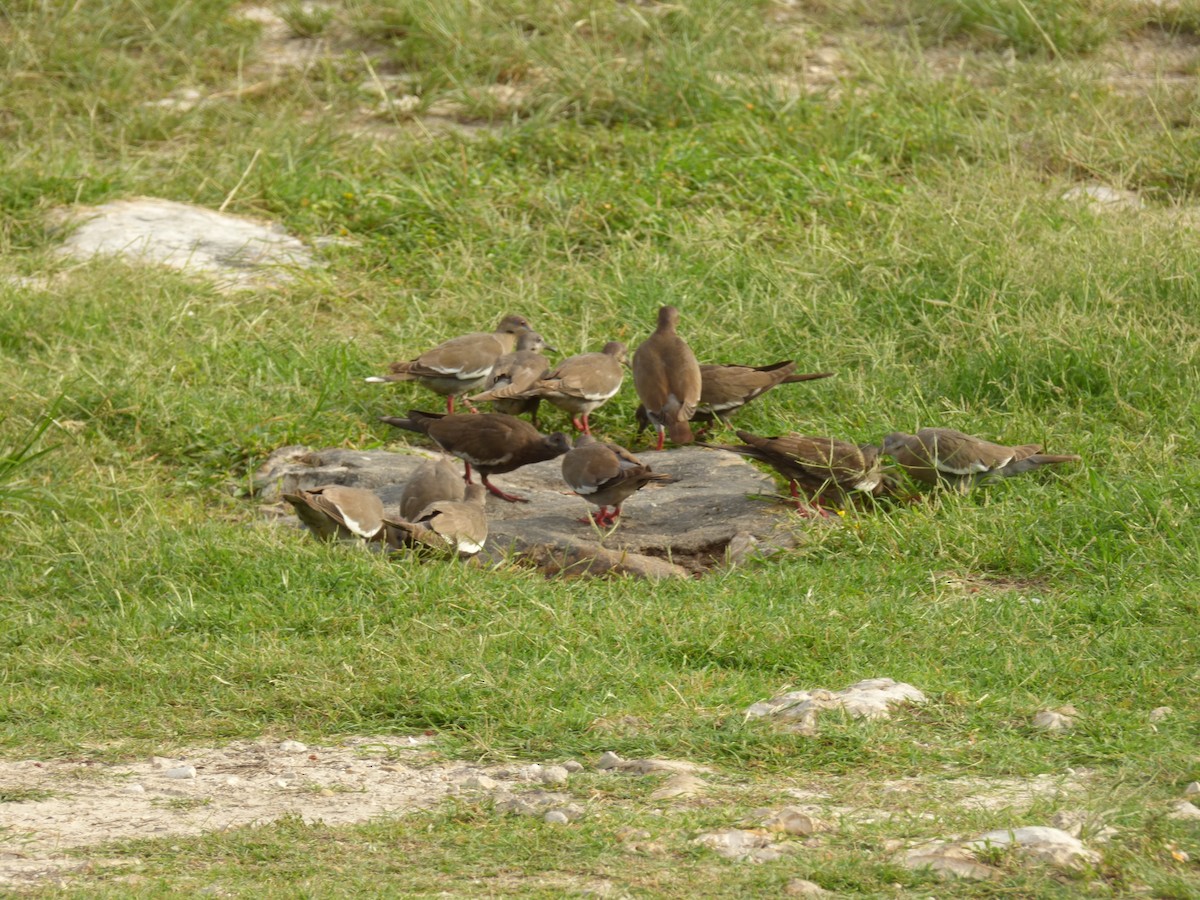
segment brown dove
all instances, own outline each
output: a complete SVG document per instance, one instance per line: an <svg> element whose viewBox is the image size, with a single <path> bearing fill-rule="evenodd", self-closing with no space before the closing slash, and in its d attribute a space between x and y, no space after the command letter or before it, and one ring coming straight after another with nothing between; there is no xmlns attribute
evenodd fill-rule
<svg viewBox="0 0 1200 900"><path fill-rule="evenodd" d="M664 429L674 443L685 444L694 440L689 421L695 413L701 390L701 372L692 349L675 333L680 314L675 307L665 306L659 309L656 331L634 351L632 366L635 388L649 420L658 433L656 449L661 450L664 443Z"/></svg>
<svg viewBox="0 0 1200 900"><path fill-rule="evenodd" d="M509 415L497 413L465 414L438 414L409 410L407 418L381 416L381 421L402 429L426 434L448 453L465 461L465 479L469 485L471 466L476 467L488 491L508 502L526 502L526 498L505 493L489 482L489 475L510 472L522 466L555 458L570 450L568 438L560 432L544 436L528 422Z"/></svg>
<svg viewBox="0 0 1200 900"><path fill-rule="evenodd" d="M423 546L452 552L464 557L478 553L486 542L488 527L485 509L486 490L482 484L471 484L466 486L464 498L460 500L439 500L428 505L411 520L383 518L387 543L393 548Z"/></svg>
<svg viewBox="0 0 1200 900"><path fill-rule="evenodd" d="M401 491L399 502L400 517L407 521L414 521L420 512L431 503L443 500L461 501L465 494L465 484L454 465L446 457L435 460L425 460L407 479Z"/></svg>
<svg viewBox="0 0 1200 900"><path fill-rule="evenodd" d="M537 425L537 413L541 398L537 396L528 396L523 393L547 374L550 368L549 360L539 351L549 348L542 337L534 331L518 336L515 351L499 358L484 384L485 392L469 398L468 402L490 402L494 411L514 416L529 413L533 424Z"/></svg>
<svg viewBox="0 0 1200 900"><path fill-rule="evenodd" d="M849 503L854 492L873 495L881 492L884 485L879 447L872 445L859 445L832 438L791 434L774 437L762 437L740 430L735 433L744 445L703 445L736 453L766 463L788 479L792 496L797 498L797 510L805 512L798 488L803 488L807 496L816 501L818 511L824 512L820 505L822 500L831 500L842 506Z"/></svg>
<svg viewBox="0 0 1200 900"><path fill-rule="evenodd" d="M981 481L1016 475L1046 465L1080 461L1082 457L1072 454L1042 454L1040 445L1004 446L948 428L923 428L915 434L892 432L883 439L883 453L889 455L914 479L930 485L948 484L964 492Z"/></svg>
<svg viewBox="0 0 1200 900"><path fill-rule="evenodd" d="M565 359L545 376L523 390L518 391L511 387L478 395L472 400L489 399L496 397L537 397L571 413L573 426L579 431L590 435L589 414L617 393L623 380L627 348L622 342L608 342L600 352L580 354Z"/></svg>
<svg viewBox="0 0 1200 900"><path fill-rule="evenodd" d="M772 365L756 367L732 364L700 364L701 380L701 394L692 421L710 424L717 419L728 426L731 415L751 401L780 384L796 383L833 377L833 372L808 373L796 374L794 361L783 361ZM639 434L650 425L644 407L639 406L636 413Z"/></svg>
<svg viewBox="0 0 1200 900"><path fill-rule="evenodd" d="M328 540L352 538L356 537L371 541L382 538L384 509L380 497L368 489L329 484L293 493L284 493L282 498L293 506L298 517L319 539Z"/></svg>
<svg viewBox="0 0 1200 900"><path fill-rule="evenodd" d="M564 480L578 495L600 508L591 518L597 525L606 526L613 524L621 514L622 505L626 499L647 484L654 482L668 483L676 480L670 475L654 472L626 449L616 444L596 441L590 434L581 434L576 438L574 448L562 457L562 473Z"/></svg>
<svg viewBox="0 0 1200 900"><path fill-rule="evenodd" d="M467 394L483 385L497 360L502 356L513 351L518 336L533 329L524 317L514 315L503 318L494 333L473 333L451 339L409 361L395 362L389 365L390 375L366 378L367 382L376 383L415 380L436 393L447 397L447 411L453 414L455 397Z"/></svg>

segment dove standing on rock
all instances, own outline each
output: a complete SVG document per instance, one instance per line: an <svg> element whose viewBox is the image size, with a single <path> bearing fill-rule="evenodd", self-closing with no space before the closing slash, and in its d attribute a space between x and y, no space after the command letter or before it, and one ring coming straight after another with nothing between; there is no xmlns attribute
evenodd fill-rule
<svg viewBox="0 0 1200 900"><path fill-rule="evenodd" d="M330 484L294 493L284 493L281 497L293 506L297 515L317 538L325 540L360 538L371 542L382 536L384 509L381 499L371 490L334 484Z"/></svg>
<svg viewBox="0 0 1200 900"><path fill-rule="evenodd" d="M497 360L505 354L513 352L518 336L532 330L528 321L523 316L506 316L492 333L472 333L449 340L411 360L391 363L389 375L366 378L367 383L376 383L415 380L436 393L447 397L447 412L454 413L454 397L464 395L481 387L485 382Z"/></svg>
<svg viewBox="0 0 1200 900"><path fill-rule="evenodd" d="M980 481L1015 475L1046 465L1081 461L1081 457L1074 454L1042 454L1040 445L1004 446L948 428L923 428L915 434L892 432L884 437L883 452L891 457L914 479L930 485L945 483L965 492Z"/></svg>
<svg viewBox="0 0 1200 900"><path fill-rule="evenodd" d="M658 436L656 449L661 450L664 443L664 430L676 444L690 443L694 439L690 423L699 401L702 385L699 365L692 350L675 332L680 314L675 307L665 306L659 309L656 331L634 351L632 366L635 388L650 423L655 427Z"/></svg>
<svg viewBox="0 0 1200 900"><path fill-rule="evenodd" d="M797 487L803 487L807 495L816 501L818 511L825 514L820 505L822 500L831 499L845 505L855 493L875 495L882 491L884 484L879 447L872 445L858 445L832 438L792 434L775 437L762 437L740 430L735 433L744 445L703 445L732 452L766 463L789 480L790 493L797 501L797 511L806 512Z"/></svg>
<svg viewBox="0 0 1200 900"><path fill-rule="evenodd" d="M555 458L571 449L567 436L559 432L544 436L528 422L506 414L494 413L444 415L410 410L407 417L381 417L381 421L399 428L428 435L446 452L463 460L466 465L464 478L470 485L470 472L473 465L480 474L483 484L491 493L509 502L527 502L524 498L506 493L489 482L489 475L507 473L526 465Z"/></svg>
<svg viewBox="0 0 1200 900"><path fill-rule="evenodd" d="M407 479L400 493L399 506L401 518L408 521L414 521L420 512L432 503L444 500L458 501L463 499L465 492L465 484L454 465L446 458L425 460Z"/></svg>
<svg viewBox="0 0 1200 900"><path fill-rule="evenodd" d="M488 526L485 509L486 491L482 484L471 484L466 486L464 498L460 500L441 500L429 504L411 520L383 519L387 544L395 549L420 545L436 549L451 551L462 557L476 554L483 548L488 534Z"/></svg>
<svg viewBox="0 0 1200 900"><path fill-rule="evenodd" d="M574 492L600 509L590 519L600 526L612 525L621 514L622 505L627 498L651 482L668 483L677 480L668 474L654 472L626 449L616 444L596 441L589 433L576 437L574 448L562 458L562 473L564 480Z"/></svg>
<svg viewBox="0 0 1200 900"><path fill-rule="evenodd" d="M600 352L581 354L567 358L542 378L520 392L509 388L478 395L473 400L507 397L541 398L573 415L572 424L579 431L590 435L589 414L617 393L623 380L627 348L622 342L608 342Z"/></svg>

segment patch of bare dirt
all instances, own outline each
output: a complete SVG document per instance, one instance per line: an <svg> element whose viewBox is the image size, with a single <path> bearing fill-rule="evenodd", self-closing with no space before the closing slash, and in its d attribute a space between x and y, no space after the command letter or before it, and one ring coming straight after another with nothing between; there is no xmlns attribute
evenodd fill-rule
<svg viewBox="0 0 1200 900"><path fill-rule="evenodd" d="M491 770L476 766L435 761L427 747L430 739L387 737L354 738L342 745L283 750L288 744L240 741L219 749L193 748L172 759L110 764L82 760L0 760L0 796L14 799L0 803L0 889L104 864L70 858L66 850L110 841L198 834L270 822L290 814L332 825L360 822L382 816L392 817L431 807L459 791L465 778Z"/></svg>

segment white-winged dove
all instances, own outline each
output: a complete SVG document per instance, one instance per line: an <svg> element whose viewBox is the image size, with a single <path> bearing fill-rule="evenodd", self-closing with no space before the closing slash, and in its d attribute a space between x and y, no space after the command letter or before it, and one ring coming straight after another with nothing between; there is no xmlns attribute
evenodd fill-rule
<svg viewBox="0 0 1200 900"><path fill-rule="evenodd" d="M693 352L675 331L680 315L675 307L665 306L659 309L656 331L634 351L632 366L635 388L648 418L658 434L656 449L661 450L664 442L664 428L674 443L687 444L694 439L690 424L700 398L701 388L700 368Z"/></svg>
<svg viewBox="0 0 1200 900"><path fill-rule="evenodd" d="M469 398L468 402L490 402L494 411L514 416L529 413L533 424L537 426L537 412L541 397L525 394L535 383L547 375L550 368L549 360L539 351L549 348L542 337L535 332L529 332L518 337L515 351L499 358L484 384L485 392Z"/></svg>
<svg viewBox="0 0 1200 900"><path fill-rule="evenodd" d="M965 492L980 481L1015 475L1046 465L1080 461L1081 457L1074 454L1042 454L1040 445L1004 446L948 428L924 428L913 434L894 432L885 436L882 451L891 457L915 480L932 485L945 483Z"/></svg>
<svg viewBox="0 0 1200 900"><path fill-rule="evenodd" d="M466 466L464 479L470 484L470 472L472 465L477 469L487 490L504 500L511 502L526 502L526 498L505 493L489 482L489 475L510 472L522 466L555 458L570 450L569 438L560 432L544 436L528 422L506 414L494 413L445 415L409 410L407 418L381 416L381 421L399 428L428 435L446 452L463 460Z"/></svg>
<svg viewBox="0 0 1200 900"><path fill-rule="evenodd" d="M803 488L806 496L816 502L819 512L821 500L832 500L840 505L849 504L855 492L874 495L885 489L879 447L870 444L858 445L832 438L794 434L764 438L738 429L735 433L744 445L708 444L703 445L732 452L764 462L788 479L791 493L797 500L797 511L806 512L797 487Z"/></svg>
<svg viewBox="0 0 1200 900"><path fill-rule="evenodd" d="M664 473L655 473L627 450L617 444L597 441L589 434L581 434L576 438L574 447L562 458L562 473L564 480L578 495L599 508L592 518L597 525L610 526L621 513L622 505L627 498L647 484L654 482L666 483L676 481L673 477Z"/></svg>
<svg viewBox="0 0 1200 900"><path fill-rule="evenodd" d="M420 545L457 554L464 557L476 554L484 547L488 532L488 525L485 510L486 489L480 484L466 485L465 496L460 500L439 500L428 505L410 520L385 518L383 522L388 545L396 549Z"/></svg>
<svg viewBox="0 0 1200 900"><path fill-rule="evenodd" d="M401 518L408 521L414 521L419 513L430 504L442 500L461 501L465 494L465 484L454 465L445 457L435 460L427 460L420 465L406 481L401 491L399 503Z"/></svg>
<svg viewBox="0 0 1200 900"><path fill-rule="evenodd" d="M513 351L518 336L531 330L530 324L524 317L512 315L503 318L494 333L473 333L451 339L423 353L415 359L390 363L390 375L366 378L367 382L376 383L415 380L436 393L447 397L447 411L453 413L454 398L471 392L483 385L498 358Z"/></svg>
<svg viewBox="0 0 1200 900"><path fill-rule="evenodd" d="M382 537L384 509L381 499L371 490L334 484L330 484L294 493L285 493L281 496L293 506L297 515L316 537L325 540L356 538L372 541Z"/></svg>
<svg viewBox="0 0 1200 900"><path fill-rule="evenodd" d="M572 414L572 424L578 430L590 435L589 414L617 393L623 380L627 348L623 343L614 341L606 344L600 352L580 354L565 359L543 378L519 391L509 388L476 396L471 400L492 399L496 397L539 397Z"/></svg>
<svg viewBox="0 0 1200 900"><path fill-rule="evenodd" d="M834 372L808 373L795 373L795 361L784 361L770 365L755 367L732 364L701 364L701 395L692 421L710 424L717 419L728 426L731 415L751 401L780 384L796 383L833 377ZM644 407L639 406L636 413L639 435L650 423Z"/></svg>

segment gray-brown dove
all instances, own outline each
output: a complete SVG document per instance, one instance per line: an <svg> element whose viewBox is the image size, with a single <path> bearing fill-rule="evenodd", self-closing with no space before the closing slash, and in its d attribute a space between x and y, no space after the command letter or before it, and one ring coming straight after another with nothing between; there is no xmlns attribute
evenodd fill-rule
<svg viewBox="0 0 1200 900"><path fill-rule="evenodd" d="M518 335L532 330L528 321L522 316L509 315L502 319L494 333L473 333L451 339L423 353L415 359L391 363L389 375L366 378L366 382L375 383L415 380L431 390L447 398L447 411L453 414L455 397L467 394L483 385L497 360L502 356L513 351Z"/></svg>
<svg viewBox="0 0 1200 900"><path fill-rule="evenodd" d="M597 525L606 526L614 523L626 499L647 484L654 482L666 483L676 481L668 474L654 472L627 450L617 444L597 441L590 434L582 434L576 437L574 448L562 457L562 473L564 480L578 495L600 508L591 518Z"/></svg>
<svg viewBox="0 0 1200 900"><path fill-rule="evenodd" d="M1074 454L1043 454L1039 444L1012 446L1001 445L948 428L924 428L913 434L893 432L884 437L882 451L888 455L915 480L931 485L946 484L964 492L979 482L1019 474L1046 465L1080 461L1081 457Z"/></svg>
<svg viewBox="0 0 1200 900"><path fill-rule="evenodd" d="M385 518L383 522L387 543L395 549L420 545L466 557L478 553L486 542L488 527L485 509L486 491L482 484L467 484L463 500L442 500L431 503L410 520Z"/></svg>
<svg viewBox="0 0 1200 900"><path fill-rule="evenodd" d="M656 449L661 450L664 443L664 430L678 444L691 443L694 438L690 424L700 398L702 384L699 365L693 352L676 332L679 314L675 307L665 306L659 309L656 331L634 351L632 366L635 389L650 421L657 433Z"/></svg>
<svg viewBox="0 0 1200 900"><path fill-rule="evenodd" d="M486 489L507 502L526 502L525 498L506 493L489 482L489 475L510 472L522 466L555 458L570 450L569 439L559 431L545 436L528 422L509 415L497 413L465 414L439 414L410 410L407 417L381 417L381 421L399 428L428 435L446 452L463 460L466 464L465 477L469 485L471 466L477 468Z"/></svg>
<svg viewBox="0 0 1200 900"><path fill-rule="evenodd" d="M330 484L294 493L284 493L281 497L293 506L298 517L319 539L327 540L357 538L372 541L382 537L384 509L381 499L369 489Z"/></svg>

